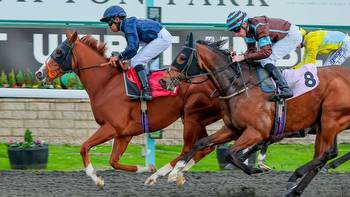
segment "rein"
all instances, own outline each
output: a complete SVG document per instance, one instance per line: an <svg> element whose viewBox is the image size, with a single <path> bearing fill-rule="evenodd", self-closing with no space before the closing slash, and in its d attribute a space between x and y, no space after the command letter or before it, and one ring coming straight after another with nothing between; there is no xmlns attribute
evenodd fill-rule
<svg viewBox="0 0 350 197"><path fill-rule="evenodd" d="M77 68L72 69L72 62L74 57L73 54L74 44L69 45L66 40L61 44L60 49L66 54L62 57L60 56L57 57L53 52L50 56L59 66L60 70L64 73L76 72L81 71L87 70L95 68L106 67L104 66L110 65L114 68L116 68L119 70L123 70L121 63L118 62L118 67L114 62L110 61L103 63L86 67L82 68L77 67Z"/></svg>
<svg viewBox="0 0 350 197"><path fill-rule="evenodd" d="M239 63L237 63L238 68L238 72L236 72L238 78L240 78L242 83L244 87L241 89L236 91L229 95L223 95L232 85L234 81L233 79L232 81L228 87L224 88L221 89L219 95L220 93L219 99L226 100L224 99L229 99L236 96L242 94L240 93L246 92L247 96L249 96L248 91L249 89L258 85L265 81L265 80L269 78L270 77L266 77L262 79L256 83L252 84L248 86L245 84L248 84L244 81L243 77L243 73L241 67ZM230 63L225 66L219 68L211 72L212 75L217 74L223 72L228 68L233 66L234 64L235 63ZM218 84L218 83L215 78L216 83ZM219 84L218 87L220 87Z"/></svg>
<svg viewBox="0 0 350 197"><path fill-rule="evenodd" d="M219 99L229 99L242 93L246 91L247 95L249 93L247 92L248 90L249 89L260 84L264 81L270 77L266 77L256 83L252 84L249 86L244 87L244 88L233 93L229 95L225 96L219 96Z"/></svg>
<svg viewBox="0 0 350 197"><path fill-rule="evenodd" d="M118 68L117 66L113 66L113 63L110 61L96 65L91 66L83 68L79 68L79 67L74 69L74 71L81 71L90 69L104 67L110 65L112 65L110 66L114 68Z"/></svg>

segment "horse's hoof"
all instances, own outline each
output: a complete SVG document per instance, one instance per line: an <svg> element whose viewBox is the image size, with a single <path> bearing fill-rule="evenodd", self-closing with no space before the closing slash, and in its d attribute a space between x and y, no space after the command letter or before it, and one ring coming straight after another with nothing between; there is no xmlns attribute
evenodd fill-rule
<svg viewBox="0 0 350 197"><path fill-rule="evenodd" d="M282 195L285 197L295 197L296 196L293 191L288 191L284 194Z"/></svg>
<svg viewBox="0 0 350 197"><path fill-rule="evenodd" d="M103 189L104 187L104 179L101 177L97 177L96 184L98 187L98 188Z"/></svg>
<svg viewBox="0 0 350 197"><path fill-rule="evenodd" d="M296 187L297 187L297 182L288 182L286 186L286 189L289 190L287 191L292 190Z"/></svg>
<svg viewBox="0 0 350 197"><path fill-rule="evenodd" d="M156 167L153 165L151 165L147 168L149 168L149 172L154 173L157 171Z"/></svg>
<svg viewBox="0 0 350 197"><path fill-rule="evenodd" d="M265 172L271 171L271 168L268 166L264 164L259 164L258 167Z"/></svg>
<svg viewBox="0 0 350 197"><path fill-rule="evenodd" d="M186 181L185 177L182 175L181 176L177 176L176 181L176 185L179 186L183 186Z"/></svg>
<svg viewBox="0 0 350 197"><path fill-rule="evenodd" d="M300 194L294 190L294 188L293 188L289 190L287 190L287 191L284 195L284 197L294 197L302 195Z"/></svg>
<svg viewBox="0 0 350 197"><path fill-rule="evenodd" d="M261 169L259 168L252 168L252 173L250 174L257 174L265 172Z"/></svg>
<svg viewBox="0 0 350 197"><path fill-rule="evenodd" d="M177 173L171 174L171 172L168 176L168 183L176 182L178 177Z"/></svg>
<svg viewBox="0 0 350 197"><path fill-rule="evenodd" d="M325 174L329 173L328 172L328 169L326 165L325 167L321 168L320 173Z"/></svg>
<svg viewBox="0 0 350 197"><path fill-rule="evenodd" d="M157 178L155 177L150 176L152 177L147 178L144 184L145 185L155 185L157 182Z"/></svg>

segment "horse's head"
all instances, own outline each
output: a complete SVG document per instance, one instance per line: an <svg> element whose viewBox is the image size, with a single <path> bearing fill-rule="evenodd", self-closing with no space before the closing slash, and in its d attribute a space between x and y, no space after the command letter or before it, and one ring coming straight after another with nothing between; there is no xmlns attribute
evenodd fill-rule
<svg viewBox="0 0 350 197"><path fill-rule="evenodd" d="M75 69L73 54L73 48L75 43L78 39L77 32L72 33L67 31L66 34L67 38L65 41L58 45L58 47L52 52L50 56L35 74L37 79L44 82L49 82L62 75L67 72L71 72Z"/></svg>
<svg viewBox="0 0 350 197"><path fill-rule="evenodd" d="M182 49L175 58L171 65L171 66L166 76L162 78L159 82L163 88L170 90L173 90L178 84L181 80L185 80L190 78L190 77L198 75L202 73L201 69L198 67L198 63L196 55L196 52L194 48L193 34L191 32L187 37L185 44L182 48Z"/></svg>

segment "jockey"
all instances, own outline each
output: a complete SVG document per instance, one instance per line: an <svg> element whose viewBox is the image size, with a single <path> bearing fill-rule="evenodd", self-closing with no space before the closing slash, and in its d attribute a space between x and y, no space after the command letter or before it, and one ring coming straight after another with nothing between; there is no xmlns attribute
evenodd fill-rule
<svg viewBox="0 0 350 197"><path fill-rule="evenodd" d="M234 36L243 37L247 45L248 50L243 55L234 55L232 58L232 62L239 62L245 60L258 60L261 64L269 73L275 81L281 91L270 98L271 101L281 98L289 98L293 96L293 94L289 87L280 70L275 65L277 60L282 58L294 50L302 41L302 37L299 32L298 27L285 20L265 17L267 16L261 16L249 18L245 12L239 11L234 11L227 16L227 30L232 31ZM257 48L256 43L257 43L259 50Z"/></svg>
<svg viewBox="0 0 350 197"><path fill-rule="evenodd" d="M126 18L127 14L123 8L119 6L111 6L105 10L103 17L99 20L102 22L108 23L109 27L113 32L117 32L122 31L125 35L127 43L127 48L118 56L113 56L109 59L112 61L116 61L129 60L132 67L134 67L141 82L142 86L142 96L144 100L151 100L152 98L148 82L147 75L144 65L164 51L171 45L172 36L166 29L162 27L160 23L149 19L137 19L136 17L132 17ZM145 45L138 51L140 44Z"/></svg>
<svg viewBox="0 0 350 197"><path fill-rule="evenodd" d="M303 41L299 47L304 47L305 49L303 58L301 62L297 65L292 68L300 68L302 65L311 63L314 64L316 63L316 58L318 54L330 54L326 60L323 65L325 66L332 65L340 65L346 61L350 56L350 39L349 35L343 33L338 31L326 31L322 30L312 31L308 33L303 29L301 27L300 31L303 37Z"/></svg>

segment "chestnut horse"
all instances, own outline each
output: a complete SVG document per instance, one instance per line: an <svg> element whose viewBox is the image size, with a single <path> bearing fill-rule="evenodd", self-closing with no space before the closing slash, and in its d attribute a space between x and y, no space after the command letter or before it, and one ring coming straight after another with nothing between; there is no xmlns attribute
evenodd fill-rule
<svg viewBox="0 0 350 197"><path fill-rule="evenodd" d="M138 166L122 164L119 161L126 148L133 136L143 134L140 117L140 102L131 102L125 93L122 72L109 64L107 64L108 60L105 55L105 44L99 43L91 36L86 36L79 40L77 33L66 32L67 39L54 50L50 57L40 69L36 72L36 76L45 82L51 81L66 72L75 72L83 83L90 99L91 108L96 121L101 126L91 137L82 144L80 152L87 175L90 176L97 186L104 187L104 182L102 178L97 176L95 171L89 159L88 153L91 148L114 138L113 149L110 158L110 164L113 168L127 171L138 172L153 171L154 169ZM168 164L163 167L146 180L145 184L154 184L159 176L164 176L171 171L176 163L190 148L197 140L207 136L206 126L215 122L221 118L221 111L219 105L218 99L213 99L209 97L214 88L210 81L206 81L199 85L186 83L181 85L178 96L160 97L148 102L149 130L156 131L166 127L181 117L184 124L184 134L183 132L184 143L182 151L180 155ZM208 148L197 154L190 163L189 167L215 149L213 148ZM225 126L220 130L226 130ZM204 80L200 78L196 80Z"/></svg>
<svg viewBox="0 0 350 197"><path fill-rule="evenodd" d="M236 142L230 149L230 153L227 159L236 166L248 174L261 173L260 169L252 168L243 163L244 159L253 152L260 149L262 145L272 143L271 138L271 132L274 125L275 103L267 101L271 94L263 93L258 86L259 82L256 76L256 68L246 62L236 63L231 63L231 58L227 52L220 49L224 41L215 42L210 44L204 41L198 41L195 48L196 54L194 55L198 58L199 68L210 74L210 79L215 85L221 98L220 103L223 113L223 119L228 130L218 132L212 135L198 141L186 155L178 162L173 170L169 175L169 178L182 170L194 153L198 150L237 138ZM288 180L287 191L286 196L296 196L301 194L314 177L327 162L338 155L336 139L338 134L350 126L350 67L333 66L331 67L323 67L318 69L318 75L320 82L316 88L302 95L286 101L288 110L286 117L285 134L296 132L316 124L317 126L314 155L313 160L298 168ZM340 158L337 163L331 163L332 168L337 166L349 159L349 153ZM246 148L252 149L240 157L237 152Z"/></svg>

